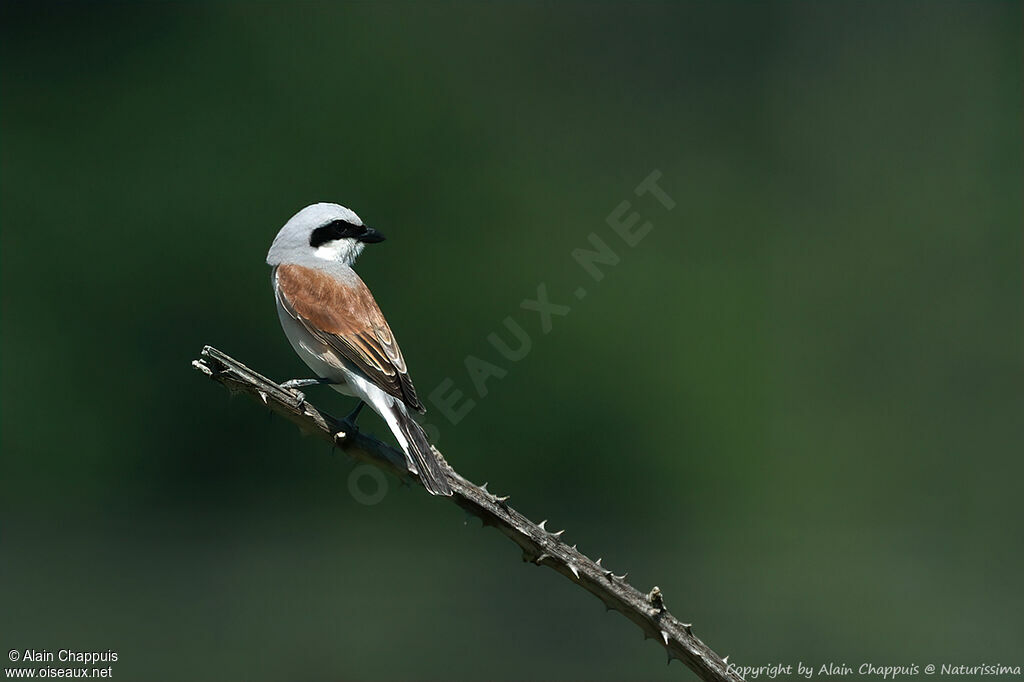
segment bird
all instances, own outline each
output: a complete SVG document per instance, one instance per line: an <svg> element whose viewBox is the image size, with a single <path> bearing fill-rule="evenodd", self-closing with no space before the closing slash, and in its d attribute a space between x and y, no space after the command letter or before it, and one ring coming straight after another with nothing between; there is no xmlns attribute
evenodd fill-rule
<svg viewBox="0 0 1024 682"><path fill-rule="evenodd" d="M360 401L348 418L352 422L366 403L384 419L404 452L408 469L418 475L423 486L432 495L450 496L452 492L439 455L433 450L424 429L411 416L410 411L425 413L394 335L371 292L352 266L367 245L384 241L384 235L365 224L355 212L336 203L315 203L300 210L285 223L273 241L265 260L272 269L271 279L280 323L295 352L317 376L309 379L293 379L282 384L287 390L325 383L345 395L357 397Z"/></svg>

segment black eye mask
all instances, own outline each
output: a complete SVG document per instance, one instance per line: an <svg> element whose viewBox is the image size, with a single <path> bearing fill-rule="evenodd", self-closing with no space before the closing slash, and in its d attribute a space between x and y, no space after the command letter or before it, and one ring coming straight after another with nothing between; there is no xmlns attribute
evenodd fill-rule
<svg viewBox="0 0 1024 682"><path fill-rule="evenodd" d="M342 220L335 220L312 231L310 238L310 246L314 248L335 240L345 238L351 238L364 243L376 243L384 240L384 236L372 228L355 224Z"/></svg>

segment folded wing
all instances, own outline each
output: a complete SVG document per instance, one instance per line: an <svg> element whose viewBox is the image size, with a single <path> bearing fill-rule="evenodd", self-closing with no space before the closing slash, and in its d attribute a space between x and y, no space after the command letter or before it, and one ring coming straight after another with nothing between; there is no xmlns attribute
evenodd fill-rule
<svg viewBox="0 0 1024 682"><path fill-rule="evenodd" d="M353 272L351 281L343 282L317 269L288 264L278 266L274 272L277 295L284 309L316 338L353 364L378 387L421 413L425 410L416 393L400 349L389 326L366 285Z"/></svg>

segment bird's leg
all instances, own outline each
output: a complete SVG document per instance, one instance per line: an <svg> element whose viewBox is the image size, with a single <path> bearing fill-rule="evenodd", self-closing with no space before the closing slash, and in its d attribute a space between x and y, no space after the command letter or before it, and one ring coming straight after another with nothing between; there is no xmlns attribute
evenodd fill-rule
<svg viewBox="0 0 1024 682"><path fill-rule="evenodd" d="M281 387L292 391L296 398L299 408L304 404L305 398L303 393L297 389L301 387L305 387L315 385L330 385L340 383L340 382L327 378L313 378L309 379L294 379L286 381L281 384Z"/></svg>
<svg viewBox="0 0 1024 682"><path fill-rule="evenodd" d="M359 400L357 406L347 415L340 422L343 427L343 431L336 435L336 438L339 437L345 438L358 431L358 427L355 422L360 412L365 405L364 400Z"/></svg>
<svg viewBox="0 0 1024 682"><path fill-rule="evenodd" d="M343 420L347 422L354 426L357 418L359 414L365 405L365 401L361 400L360 399L357 405Z"/></svg>
<svg viewBox="0 0 1024 682"><path fill-rule="evenodd" d="M327 378L313 378L309 379L294 379L286 381L280 384L283 388L292 389L314 385L335 384L340 382Z"/></svg>

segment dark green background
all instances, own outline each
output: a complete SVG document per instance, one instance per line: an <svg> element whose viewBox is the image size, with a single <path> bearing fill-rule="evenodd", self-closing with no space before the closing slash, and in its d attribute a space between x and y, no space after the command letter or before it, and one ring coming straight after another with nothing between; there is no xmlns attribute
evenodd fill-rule
<svg viewBox="0 0 1024 682"><path fill-rule="evenodd" d="M210 343L280 380L306 373L277 326L264 256L277 229L311 201L341 201L390 238L364 255L358 267L390 319L423 396L447 379L472 396L463 359L472 354L509 370L457 427L430 411L439 446L460 472L505 494L645 590L658 583L673 610L733 663L1024 664L1022 303L1021 3L803 3L759 4L164 4L73 5L3 4L1 57L2 455L0 474L0 649L115 649L117 680L692 679L622 617L552 572L523 564L511 543L444 503L391 481L383 503L364 507L347 492L352 463L245 399L232 400L188 365ZM595 232L622 257L596 286L569 256ZM518 364L502 360L485 340L509 315L533 336L532 352ZM655 227L636 248L627 248L604 221L627 198ZM546 336L521 303L545 283L552 300L573 306ZM655 168L677 206L671 212L631 192ZM328 389L309 389L310 399L339 414L351 403ZM383 434L382 422L368 414L363 428Z"/></svg>

